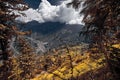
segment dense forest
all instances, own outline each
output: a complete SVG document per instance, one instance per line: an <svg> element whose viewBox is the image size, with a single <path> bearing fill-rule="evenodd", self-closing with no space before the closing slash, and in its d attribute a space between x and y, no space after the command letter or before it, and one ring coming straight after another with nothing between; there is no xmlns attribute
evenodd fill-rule
<svg viewBox="0 0 120 80"><path fill-rule="evenodd" d="M21 30L19 26L21 26L22 23L17 22L15 19L21 15L26 16L26 15L22 13L16 14L12 11L24 11L28 9L29 9L29 5L22 0L0 0L0 80L120 80L120 26L120 0L73 0L67 4L67 8L72 7L76 10L78 10L81 3L83 4L83 8L81 12L79 14L85 15L84 16L82 21L84 24L81 31L80 29L79 36L80 37L86 37L84 38L91 41L88 43L83 43L83 42L70 45L69 45L59 38L58 40L65 45L62 45L56 48L52 48L47 51L42 53L43 54L37 54L35 50L36 50L31 44L26 37L32 34L32 31L25 31ZM18 54L16 52L13 48L12 44L13 40L15 42L14 46L16 47Z"/></svg>

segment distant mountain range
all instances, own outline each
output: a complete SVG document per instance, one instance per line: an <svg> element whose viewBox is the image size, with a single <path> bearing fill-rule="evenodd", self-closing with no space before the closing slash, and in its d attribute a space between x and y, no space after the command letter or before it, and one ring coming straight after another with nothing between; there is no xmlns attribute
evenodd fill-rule
<svg viewBox="0 0 120 80"><path fill-rule="evenodd" d="M84 37L79 37L79 32L80 32L82 27L84 26L80 25L73 25L65 24L57 22L49 22L43 23L41 24L35 21L31 21L33 22L30 22L26 24L22 25L23 30L32 30L32 38L39 40L43 42L47 42L49 44L45 45L49 48L53 48L61 46L65 44L69 45L73 45L77 44L81 42L88 42L84 40Z"/></svg>
<svg viewBox="0 0 120 80"><path fill-rule="evenodd" d="M83 25L79 25L81 24L81 17L76 14L76 13L80 12L78 10L78 12L71 8L69 9L63 5L65 5L65 3L60 4L60 2L59 1L63 1L65 0L56 0L58 1L53 0L43 0L41 5L42 7L42 12L39 13L39 15L34 14L33 13L36 10L33 9L39 9L39 8L38 8L41 1L42 0L25 0L25 2L27 2L31 8L31 12L32 10L33 12L29 13L28 13L25 15L30 14L27 17L29 17L28 19L26 17L25 17L21 18L24 20L26 19L28 20L29 19L30 19L30 23L29 20L28 23L24 24L24 23L20 26L21 30L27 31L25 30L31 30L32 32L33 33L29 36L29 40L33 40L31 41L36 44L33 44L33 46L37 45L36 47L38 51L38 52L40 51L44 52L46 47L47 48L50 49L58 47L66 44L67 45L74 45L78 44L82 42L88 42L88 40L84 40L86 39L84 37L80 37L79 34L79 33L82 29ZM56 11L56 13L55 15L51 15L54 13L51 13L50 18L51 18L49 21L49 17L47 18L46 19L47 14L46 16L42 16L41 15L45 14L47 12L43 13L45 8L46 12L47 11L46 7L47 6L50 6L52 9L53 7L56 9L52 11ZM39 18L38 16L40 16L41 19L45 20L44 23L40 23L40 22L41 21L34 18ZM80 23L78 24L68 24L68 22L72 22L70 21L75 22ZM68 12L72 14L70 14L68 17ZM53 5L58 5L59 3L59 6L55 6ZM41 50L40 50L37 48L41 48ZM45 43L45 47L44 49L44 45ZM55 10L58 9L57 11ZM66 10L68 11L67 13ZM35 20L37 21L32 21ZM41 10L41 6L40 9ZM48 8L50 7L47 7ZM49 22L50 21L52 22Z"/></svg>

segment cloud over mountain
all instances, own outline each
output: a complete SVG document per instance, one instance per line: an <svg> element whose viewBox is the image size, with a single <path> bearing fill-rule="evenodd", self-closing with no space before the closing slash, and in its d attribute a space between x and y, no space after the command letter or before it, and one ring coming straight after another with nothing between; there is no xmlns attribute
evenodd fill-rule
<svg viewBox="0 0 120 80"><path fill-rule="evenodd" d="M79 10L75 10L75 9L71 7L67 7L66 3L67 4L69 2L71 2L71 0L67 0L63 1L58 5L52 5L46 0L42 0L42 1L37 9L30 8L30 9L23 11L21 11L17 12L19 11L14 11L15 14L19 14L20 16L16 18L16 20L21 22L25 23L33 21L38 21L39 23L50 22L59 22L69 24L82 24L81 22L83 18L83 14L81 17L79 13L80 12L82 8L82 3ZM25 15L20 14L20 13L24 13Z"/></svg>

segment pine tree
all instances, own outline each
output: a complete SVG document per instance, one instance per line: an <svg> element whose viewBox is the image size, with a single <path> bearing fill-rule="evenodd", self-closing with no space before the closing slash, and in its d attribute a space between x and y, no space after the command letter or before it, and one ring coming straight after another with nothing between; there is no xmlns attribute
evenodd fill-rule
<svg viewBox="0 0 120 80"><path fill-rule="evenodd" d="M18 45L19 43L19 48L21 53L20 54L18 58L20 63L20 68L22 71L21 76L23 80L30 79L35 76L36 63L37 59L36 61L36 55L33 48L31 46L25 39L21 38L19 38L18 43L19 41Z"/></svg>
<svg viewBox="0 0 120 80"><path fill-rule="evenodd" d="M120 44L120 36L119 38L120 34L120 0L85 0L84 3L84 7L81 13L82 14L84 14L83 23L84 21L85 25L83 29L84 31L81 32L80 35L85 35L90 36L92 40L91 39L92 43L91 41L91 47L99 48L97 52L104 53L105 57L106 57L106 61L112 73L116 75L116 74L118 75L113 78L117 78L113 80L119 80L120 78L120 77L118 77L120 73L119 74L120 66L119 68L120 61L119 63L120 56L118 54L120 53L120 49L116 49L111 46L115 44ZM82 0L73 0L72 2L68 4L69 5L67 6L72 5L74 6L72 7L79 8L79 6ZM112 51L110 50L111 48L113 49ZM113 55L117 55L118 56L113 56Z"/></svg>
<svg viewBox="0 0 120 80"><path fill-rule="evenodd" d="M20 72L19 74L14 72L18 71L19 73L18 65L16 60L13 56L13 53L10 47L10 43L11 43L13 37L18 36L19 36L21 32L18 30L17 32L17 29L15 30L16 27L15 18L18 16L13 14L8 14L13 10L23 10L28 8L27 6L21 7L14 7L19 4L24 4L24 5L26 4L21 1L23 0L0 0L0 20L1 18L0 23L0 52L1 50L0 55L0 62L1 60L3 65L0 68L1 69L0 72L0 80L19 80L19 78Z"/></svg>

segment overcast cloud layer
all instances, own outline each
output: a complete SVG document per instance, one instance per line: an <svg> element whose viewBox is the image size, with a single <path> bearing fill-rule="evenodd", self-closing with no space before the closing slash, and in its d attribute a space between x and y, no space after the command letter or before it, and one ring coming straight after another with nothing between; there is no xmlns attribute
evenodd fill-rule
<svg viewBox="0 0 120 80"><path fill-rule="evenodd" d="M52 5L46 0L42 0L42 1L39 6L38 9L35 9L31 8L27 10L21 12L15 11L14 12L15 14L19 14L20 16L16 18L16 20L21 22L25 23L33 21L38 21L40 23L49 22L47 21L55 22L59 22L69 24L82 24L81 22L83 18L83 16L80 16L79 12L80 12L82 8L82 3L79 10L75 10L74 8L70 7L69 8L65 5L69 2L71 2L71 0L68 0L62 1L60 5L54 6L56 5ZM23 13L26 15L22 15L18 13Z"/></svg>

